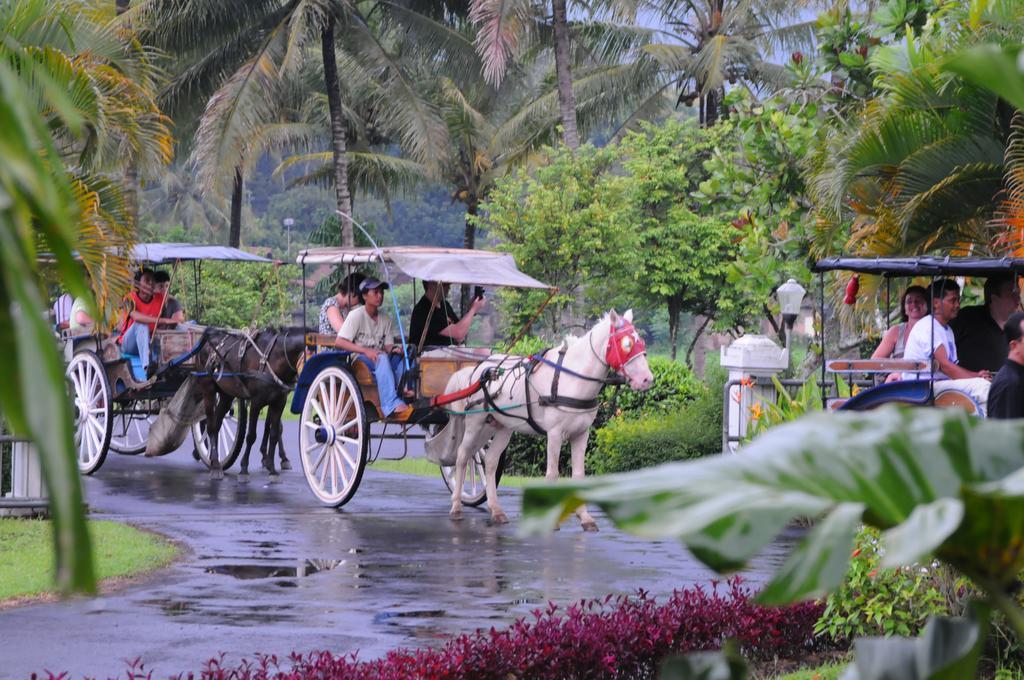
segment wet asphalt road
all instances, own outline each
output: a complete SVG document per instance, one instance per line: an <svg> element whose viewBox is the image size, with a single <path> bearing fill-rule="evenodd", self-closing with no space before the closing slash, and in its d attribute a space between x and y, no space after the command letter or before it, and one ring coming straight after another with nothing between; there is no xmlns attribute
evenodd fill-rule
<svg viewBox="0 0 1024 680"><path fill-rule="evenodd" d="M360 658L375 658L396 647L438 646L454 634L508 624L551 601L560 604L644 588L658 597L692 583L706 583L714 576L674 542L650 542L621 533L596 511L600 533L584 534L573 517L552 536L521 538L516 532L520 501L517 489L501 489L511 526L490 527L485 510L468 509L461 524L447 520L448 494L442 480L375 471L371 464L354 499L339 511L319 507L306 486L296 455L289 454L296 466L273 485L257 470L248 485L239 485L234 467L222 482L213 482L184 448L159 460L110 455L102 468L84 483L93 518L123 521L167 535L188 547L186 558L149 579L109 595L0 611L0 678L25 678L35 671L71 671L71 678L125 676L125 659L140 658L156 679L201 668L205 660L224 652L229 664L261 652L286 657L291 651L359 652ZM759 557L745 577L758 583L779 564L795 536L787 536ZM285 423L286 442L296 447L295 423ZM400 454L400 443L386 442L383 455Z"/></svg>

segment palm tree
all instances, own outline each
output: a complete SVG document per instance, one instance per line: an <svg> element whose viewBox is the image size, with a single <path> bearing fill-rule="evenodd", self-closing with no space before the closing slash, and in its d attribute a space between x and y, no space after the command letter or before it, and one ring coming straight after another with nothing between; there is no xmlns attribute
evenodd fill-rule
<svg viewBox="0 0 1024 680"><path fill-rule="evenodd" d="M205 118L217 121L218 129L208 128L198 143L205 168L212 169L211 188L222 184L224 175L235 178L235 195L241 194L238 189L247 135L261 125L274 122L273 90L297 75L319 44L324 92L328 93L331 116L331 149L334 154L336 195L342 218L342 242L352 244L346 148L346 107L335 61L341 53L349 54L378 83L385 98L377 109L378 120L416 159L429 166L441 156L448 143L443 124L402 68L397 45L407 51L434 50L437 66L444 69L457 55L435 50L443 41L444 23L417 13L403 3L388 1L342 2L338 0L228 0L188 0L184 9L180 0L150 0L128 12L146 27L146 37L165 50L183 49L191 55L188 68L177 77L171 91L176 96L198 92L218 97L207 108L218 106L220 113Z"/></svg>
<svg viewBox="0 0 1024 680"><path fill-rule="evenodd" d="M487 82L497 87L504 78L510 60L514 57L525 37L546 24L546 2L537 3L533 0L471 0L470 18L479 28L476 39L477 48L483 62L483 73ZM571 41L566 0L551 0L551 21L559 108L564 144L574 150L579 147L580 141L571 63Z"/></svg>
<svg viewBox="0 0 1024 680"><path fill-rule="evenodd" d="M823 243L834 242L838 230L850 229L847 250L853 253L883 255L986 249L992 238L988 226L1002 188L1011 113L995 95L942 72L942 58L925 39L913 38L903 44L879 49L872 61L881 94L868 102L863 113L850 122L838 124L818 152L808 185L818 210Z"/></svg>
<svg viewBox="0 0 1024 680"><path fill-rule="evenodd" d="M789 0L650 0L649 7L663 27L660 40L645 49L656 59L678 88L677 101L689 105L698 104L698 120L702 126L713 125L721 115L726 84L742 83L755 89L776 90L791 80L784 68L768 60L771 54L813 50L815 22L804 19L801 15L814 5L828 5L827 0L796 2Z"/></svg>

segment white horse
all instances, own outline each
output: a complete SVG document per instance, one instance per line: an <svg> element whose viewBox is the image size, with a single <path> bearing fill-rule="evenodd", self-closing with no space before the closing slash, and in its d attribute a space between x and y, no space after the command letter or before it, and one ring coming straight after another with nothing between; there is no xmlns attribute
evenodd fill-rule
<svg viewBox="0 0 1024 680"><path fill-rule="evenodd" d="M534 357L494 356L476 367L462 369L452 376L444 392L451 393L467 388L476 381L484 383L481 390L448 406L454 419L464 419L463 423L451 423L457 428L464 424L464 434L458 449L450 515L451 520L462 520L462 491L468 466L476 453L486 444L484 456L486 495L493 523L507 523L508 519L498 503L495 480L498 463L513 432L547 436L547 462L545 478L550 482L558 478L560 450L564 441L569 440L571 451L572 478L584 477L584 457L590 430L597 413L597 396L611 372L621 375L633 390L647 390L653 382L644 343L633 327L631 310L620 317L613 309L582 337L567 337L561 346ZM597 524L582 505L576 512L585 531L597 531Z"/></svg>

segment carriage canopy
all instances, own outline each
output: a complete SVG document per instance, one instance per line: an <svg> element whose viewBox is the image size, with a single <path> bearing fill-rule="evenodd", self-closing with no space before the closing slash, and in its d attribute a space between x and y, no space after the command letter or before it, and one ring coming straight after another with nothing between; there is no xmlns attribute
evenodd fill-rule
<svg viewBox="0 0 1024 680"><path fill-rule="evenodd" d="M1024 275L1024 258L1007 258L919 256L919 257L836 257L819 260L811 270L817 273L832 271L846 271L894 277L929 276L976 276L983 277L1014 272L1018 275Z"/></svg>
<svg viewBox="0 0 1024 680"><path fill-rule="evenodd" d="M232 247L216 245L199 245L184 243L139 243L134 246L131 258L135 262L155 264L165 264L180 261L210 260L273 263L273 260L246 252Z"/></svg>
<svg viewBox="0 0 1024 680"><path fill-rule="evenodd" d="M394 266L408 276L422 280L460 284L505 287L548 289L553 288L519 271L511 255L492 251L418 246L381 248L350 248L332 247L316 248L301 251L297 258L297 263L314 265L363 264L382 262Z"/></svg>

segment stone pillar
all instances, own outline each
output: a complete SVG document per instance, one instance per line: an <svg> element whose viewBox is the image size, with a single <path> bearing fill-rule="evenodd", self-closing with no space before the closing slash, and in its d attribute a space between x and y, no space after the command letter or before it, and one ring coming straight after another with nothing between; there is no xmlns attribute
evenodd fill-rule
<svg viewBox="0 0 1024 680"><path fill-rule="evenodd" d="M721 347L720 362L722 367L729 370L729 383L736 383L729 386L724 397L725 411L723 415L723 450L735 452L739 445L739 440L747 435L750 425L752 411L756 404L775 403L777 394L771 378L788 368L789 359L788 350L781 348L766 335L750 334L741 337L727 347Z"/></svg>

